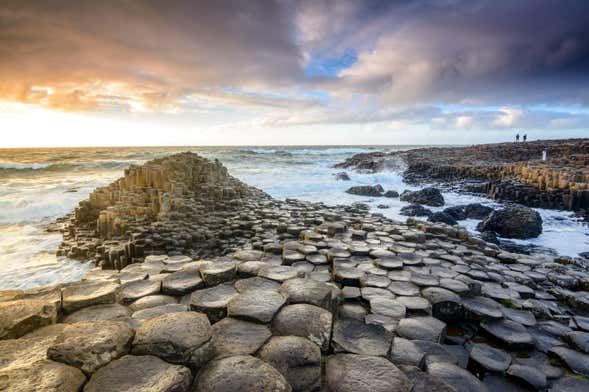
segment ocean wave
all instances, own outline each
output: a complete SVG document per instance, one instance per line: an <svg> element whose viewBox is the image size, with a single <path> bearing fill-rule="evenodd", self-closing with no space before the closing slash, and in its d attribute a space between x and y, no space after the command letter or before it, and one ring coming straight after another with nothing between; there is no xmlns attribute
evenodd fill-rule
<svg viewBox="0 0 589 392"><path fill-rule="evenodd" d="M51 163L29 163L7 162L0 162L0 170L4 169L5 170L39 170L48 168L54 165Z"/></svg>

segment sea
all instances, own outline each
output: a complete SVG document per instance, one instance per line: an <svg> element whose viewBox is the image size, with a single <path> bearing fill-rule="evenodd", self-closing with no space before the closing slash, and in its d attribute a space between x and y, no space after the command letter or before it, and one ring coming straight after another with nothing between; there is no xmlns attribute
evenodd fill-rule
<svg viewBox="0 0 589 392"><path fill-rule="evenodd" d="M93 266L91 262L73 260L55 255L62 234L46 231L47 225L70 212L97 187L106 185L123 175L124 169L130 165L140 165L152 159L183 151L191 151L211 159L219 159L229 170L232 175L251 185L258 187L277 199L295 198L308 201L323 202L329 205L363 202L371 206L372 211L403 222L407 218L399 215L400 208L407 204L397 199L363 197L346 194L345 190L354 185L368 185L381 184L385 190L399 191L417 189L403 182L400 168L372 174L349 172L350 181L338 181L334 174L343 171L332 166L357 153L376 151L400 151L423 146L292 146L259 147L165 147L0 149L0 289L25 289L78 280ZM539 254L576 256L580 252L589 250L589 227L570 212L537 209L544 221L543 232L537 239L515 241ZM440 210L449 206L477 202L497 208L501 206L490 199L445 191L446 206L432 210ZM477 220L467 220L460 223L475 234ZM380 204L388 205L387 209L376 208Z"/></svg>

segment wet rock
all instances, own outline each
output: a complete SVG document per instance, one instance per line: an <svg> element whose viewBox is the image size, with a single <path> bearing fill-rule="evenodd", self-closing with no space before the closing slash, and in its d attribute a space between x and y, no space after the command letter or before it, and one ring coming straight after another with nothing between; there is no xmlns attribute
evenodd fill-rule
<svg viewBox="0 0 589 392"><path fill-rule="evenodd" d="M340 173L336 173L335 176L336 180L345 181L349 181L350 179L349 175L345 172L338 172Z"/></svg>
<svg viewBox="0 0 589 392"><path fill-rule="evenodd" d="M547 386L547 382L546 375L536 368L528 366L524 366L516 364L512 364L507 371L507 375L516 379L522 383L536 390L544 390Z"/></svg>
<svg viewBox="0 0 589 392"><path fill-rule="evenodd" d="M393 190L389 190L384 193L384 197L391 198L395 198L399 197L399 193L397 191Z"/></svg>
<svg viewBox="0 0 589 392"><path fill-rule="evenodd" d="M81 282L65 288L62 293L63 301L63 307L64 311L70 313L81 308L93 305L102 304L106 304L115 302L115 293L119 285L117 283L101 282Z"/></svg>
<svg viewBox="0 0 589 392"><path fill-rule="evenodd" d="M406 191L401 194L400 200L405 201L412 203L425 205L437 207L443 206L445 202L443 196L437 188L429 187L416 191Z"/></svg>
<svg viewBox="0 0 589 392"><path fill-rule="evenodd" d="M47 358L76 367L87 373L92 373L101 367L129 352L134 332L126 323L115 321L85 321L69 325L58 335L53 344L47 348Z"/></svg>
<svg viewBox="0 0 589 392"><path fill-rule="evenodd" d="M493 212L493 209L490 207L482 205L479 203L472 203L464 206L464 211L466 218L471 219L476 219L480 220L484 219Z"/></svg>
<svg viewBox="0 0 589 392"><path fill-rule="evenodd" d="M328 350L332 326L332 313L322 308L313 305L305 304L296 304L283 307L273 320L272 328L276 335L290 335L299 336L307 338L319 346L324 353Z"/></svg>
<svg viewBox="0 0 589 392"><path fill-rule="evenodd" d="M248 355L237 355L213 361L208 364L199 374L195 382L194 392L212 392L231 391L254 392L290 392L292 388L280 372L270 365L259 359Z"/></svg>
<svg viewBox="0 0 589 392"><path fill-rule="evenodd" d="M250 290L235 297L228 303L227 310L227 316L261 323L269 323L273 318L276 313L286 302L285 296L277 291Z"/></svg>
<svg viewBox="0 0 589 392"><path fill-rule="evenodd" d="M210 263L200 268L200 273L205 285L211 287L235 279L237 268L235 262L213 262L215 263Z"/></svg>
<svg viewBox="0 0 589 392"><path fill-rule="evenodd" d="M426 340L434 342L440 342L445 338L446 330L446 324L438 319L431 317L416 317L412 318L401 319L395 332L400 336L410 340Z"/></svg>
<svg viewBox="0 0 589 392"><path fill-rule="evenodd" d="M380 325L368 324L352 319L341 319L335 321L332 340L332 347L335 352L345 352L357 354L377 356L387 356L391 346L393 335L387 331Z"/></svg>
<svg viewBox="0 0 589 392"><path fill-rule="evenodd" d="M447 213L442 211L443 212L435 212L428 217L428 221L433 222L444 223L450 225L457 225L458 223L451 215Z"/></svg>
<svg viewBox="0 0 589 392"><path fill-rule="evenodd" d="M144 322L137 330L132 349L134 355L154 355L171 363L182 364L195 368L203 366L213 355L211 340L212 333L211 326L205 314L194 312L181 312L164 314Z"/></svg>
<svg viewBox="0 0 589 392"><path fill-rule="evenodd" d="M193 310L204 313L208 316L210 321L213 323L225 317L227 313L227 307L229 303L233 298L237 297L238 293L232 285L228 284L222 284L211 288L199 290L192 293L190 299L190 308Z"/></svg>
<svg viewBox="0 0 589 392"><path fill-rule="evenodd" d="M414 216L419 217L426 216L430 217L433 213L432 211L426 208L419 204L411 204L411 205L403 207L400 210L400 215L409 216Z"/></svg>
<svg viewBox="0 0 589 392"><path fill-rule="evenodd" d="M487 389L481 381L480 381L470 373L464 369L453 364L445 362L435 362L428 366L427 371L429 374L440 379L452 387L458 392L476 392L487 391Z"/></svg>
<svg viewBox="0 0 589 392"><path fill-rule="evenodd" d="M512 360L510 355L503 350L497 349L483 343L479 343L472 346L470 353L470 359L479 367L487 371L496 372L504 372L509 366Z"/></svg>
<svg viewBox="0 0 589 392"><path fill-rule="evenodd" d="M284 282L279 290L287 296L289 304L306 303L325 308L329 310L331 307L332 287L325 283L312 280L312 279L296 278Z"/></svg>
<svg viewBox="0 0 589 392"><path fill-rule="evenodd" d="M462 220L466 219L465 206L452 206L454 207L449 207L444 209L442 212L446 214L456 221Z"/></svg>
<svg viewBox="0 0 589 392"><path fill-rule="evenodd" d="M56 322L57 316L57 309L55 305L41 300L32 300L24 299L4 302L0 302L0 340L5 339L15 339L39 328Z"/></svg>
<svg viewBox="0 0 589 392"><path fill-rule="evenodd" d="M384 191L382 187L383 186L378 185L370 186L366 185L364 186L353 186L346 190L346 193L363 196L369 196L376 197L381 196Z"/></svg>
<svg viewBox="0 0 589 392"><path fill-rule="evenodd" d="M179 296L190 293L205 286L197 271L186 270L188 271L180 271L172 273L162 280L162 292L165 294Z"/></svg>
<svg viewBox="0 0 589 392"><path fill-rule="evenodd" d="M321 352L319 346L305 338L296 336L277 336L272 338L260 349L259 358L268 363L280 372L292 387L294 391L309 391L318 390L321 385Z"/></svg>
<svg viewBox="0 0 589 392"><path fill-rule="evenodd" d="M182 392L187 392L191 384L192 378L190 370L183 366L170 364L154 356L149 355L139 356L127 355L117 360L113 361L93 374L91 378L84 388L84 392L125 391Z"/></svg>
<svg viewBox="0 0 589 392"><path fill-rule="evenodd" d="M488 230L495 232L502 237L524 239L538 237L542 232L542 220L539 214L530 208L519 205L508 205L503 209L494 211L483 221L477 226L477 230L482 232Z"/></svg>
<svg viewBox="0 0 589 392"><path fill-rule="evenodd" d="M127 283L122 285L117 289L116 296L117 302L124 304L130 304L138 299L149 295L158 294L161 288L161 282L156 280L141 280Z"/></svg>
<svg viewBox="0 0 589 392"><path fill-rule="evenodd" d="M267 326L246 321L230 318L226 318L212 325L212 330L213 336L212 341L216 358L226 357L236 355L255 354L260 348L272 335L270 330Z"/></svg>
<svg viewBox="0 0 589 392"><path fill-rule="evenodd" d="M352 392L361 391L384 392L408 392L412 389L412 384L403 372L385 358L361 355L349 354L337 354L329 357L327 361L326 372L327 384L328 390L336 392Z"/></svg>
<svg viewBox="0 0 589 392"><path fill-rule="evenodd" d="M565 365L575 373L580 374L586 377L589 377L589 355L584 354L580 352L561 346L552 347L548 352L549 356L555 357L561 360Z"/></svg>
<svg viewBox="0 0 589 392"><path fill-rule="evenodd" d="M534 348L534 339L523 325L509 320L496 320L494 321L485 321L480 324L482 330L491 337L497 340L510 349L516 350L520 349L524 350Z"/></svg>

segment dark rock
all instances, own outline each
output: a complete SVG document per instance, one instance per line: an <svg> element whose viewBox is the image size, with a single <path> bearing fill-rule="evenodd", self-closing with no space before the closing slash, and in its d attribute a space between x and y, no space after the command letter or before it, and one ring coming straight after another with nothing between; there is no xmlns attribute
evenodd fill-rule
<svg viewBox="0 0 589 392"><path fill-rule="evenodd" d="M488 390L483 383L466 370L453 364L445 362L435 362L427 367L427 372L431 375L440 379L458 391L463 392L483 392Z"/></svg>
<svg viewBox="0 0 589 392"><path fill-rule="evenodd" d="M401 337L411 340L426 340L434 342L440 342L445 338L446 332L446 324L438 319L431 317L417 317L413 318L407 318L400 320L396 332Z"/></svg>
<svg viewBox="0 0 589 392"><path fill-rule="evenodd" d="M336 180L347 181L351 180L350 179L349 175L345 172L338 172L340 173L336 173L335 176Z"/></svg>
<svg viewBox="0 0 589 392"><path fill-rule="evenodd" d="M213 336L212 339L215 357L219 358L224 357L238 355L253 354L257 352L260 348L272 335L270 330L267 326L259 324L231 318L226 318L212 325Z"/></svg>
<svg viewBox="0 0 589 392"><path fill-rule="evenodd" d="M280 293L275 291L255 290L250 290L235 297L228 303L227 312L227 316L261 323L269 323L273 318L276 313L286 302L285 296Z"/></svg>
<svg viewBox="0 0 589 392"><path fill-rule="evenodd" d="M192 293L190 299L190 308L196 311L205 313L213 323L225 317L227 313L227 307L229 302L239 294L231 284L223 284L211 288L199 290Z"/></svg>
<svg viewBox="0 0 589 392"><path fill-rule="evenodd" d="M457 225L458 223L453 217L445 212L436 212L434 213L428 217L428 221L435 222L444 223L450 225Z"/></svg>
<svg viewBox="0 0 589 392"><path fill-rule="evenodd" d="M507 375L516 379L522 383L536 390L544 390L547 386L547 382L546 375L540 370L534 367L518 365L519 364L512 364L507 371Z"/></svg>
<svg viewBox="0 0 589 392"><path fill-rule="evenodd" d="M344 352L358 354L376 356L387 356L391 346L393 335L387 331L380 325L368 324L352 319L341 319L335 321L332 340L332 347L335 353Z"/></svg>
<svg viewBox="0 0 589 392"><path fill-rule="evenodd" d="M319 345L324 353L328 350L332 326L332 313L322 308L313 305L305 304L296 304L283 307L273 320L272 329L276 335L291 335L304 337Z"/></svg>
<svg viewBox="0 0 589 392"><path fill-rule="evenodd" d="M493 209L490 207L482 205L479 203L472 203L464 206L464 211L466 218L471 219L484 219L493 212Z"/></svg>
<svg viewBox="0 0 589 392"><path fill-rule="evenodd" d="M582 375L589 378L589 355L584 354L580 352L561 346L557 346L551 348L548 353L551 357L556 357L566 364L566 366L574 372Z"/></svg>
<svg viewBox="0 0 589 392"><path fill-rule="evenodd" d="M508 205L503 209L494 211L476 227L481 232L489 230L494 232L502 237L524 239L538 237L542 232L542 220L539 214L530 208L519 205Z"/></svg>
<svg viewBox="0 0 589 392"><path fill-rule="evenodd" d="M350 194L363 196L380 197L384 191L381 185L377 185L371 186L366 185L362 186L354 186L345 191Z"/></svg>
<svg viewBox="0 0 589 392"><path fill-rule="evenodd" d="M391 198L395 198L399 197L399 193L397 191L393 190L389 190L384 193L384 197Z"/></svg>
<svg viewBox="0 0 589 392"><path fill-rule="evenodd" d="M503 344L510 349L516 350L520 349L525 350L534 348L534 339L523 325L509 320L497 320L495 321L485 321L481 323L481 329L490 336Z"/></svg>
<svg viewBox="0 0 589 392"><path fill-rule="evenodd" d="M280 291L286 294L289 304L306 303L325 308L329 310L331 307L332 287L325 283L315 281L311 279L306 279L296 278L285 281L281 286Z"/></svg>
<svg viewBox="0 0 589 392"><path fill-rule="evenodd" d="M442 212L450 216L450 217L456 221L463 220L467 218L467 216L465 210L465 206L452 206L454 207L449 207L443 210Z"/></svg>
<svg viewBox="0 0 589 392"><path fill-rule="evenodd" d="M425 354L422 349L413 342L413 341L399 337L395 337L392 346L390 354L390 360L397 365L412 365L421 368L424 362Z"/></svg>
<svg viewBox="0 0 589 392"><path fill-rule="evenodd" d="M443 197L438 188L428 187L417 191L405 191L401 194L400 199L401 201L405 201L416 204L419 204L437 207L443 206L445 202Z"/></svg>
<svg viewBox="0 0 589 392"><path fill-rule="evenodd" d="M568 376L560 379L553 384L550 390L552 392L577 392L589 390L589 381L584 380L573 376Z"/></svg>
<svg viewBox="0 0 589 392"><path fill-rule="evenodd" d="M412 392L428 392L432 391L441 392L456 392L456 389L440 379L429 374L414 366L405 365L400 367L401 369L413 384Z"/></svg>
<svg viewBox="0 0 589 392"><path fill-rule="evenodd" d="M430 216L434 213L432 211L418 204L411 204L411 205L403 207L400 210L400 214L406 216L415 216L419 217L424 216Z"/></svg>
<svg viewBox="0 0 589 392"><path fill-rule="evenodd" d="M496 372L504 372L509 366L512 360L509 354L502 350L491 347L483 343L479 343L472 346L470 353L470 359L479 367L487 371Z"/></svg>

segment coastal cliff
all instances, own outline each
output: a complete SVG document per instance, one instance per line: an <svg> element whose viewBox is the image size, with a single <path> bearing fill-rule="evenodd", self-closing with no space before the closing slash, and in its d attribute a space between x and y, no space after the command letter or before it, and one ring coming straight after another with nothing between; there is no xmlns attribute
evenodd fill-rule
<svg viewBox="0 0 589 392"><path fill-rule="evenodd" d="M67 220L62 253L93 256L98 266L76 283L27 290L0 291L0 391L116 391L135 390L159 392L254 391L485 391L519 390L522 386L535 390L578 391L589 389L589 272L579 258L517 255L470 235L464 228L437 222L397 221L372 213L361 202L339 207L293 200L279 201L229 176L224 167L191 154L178 154L126 170L124 177L105 188L98 188ZM203 237L183 235L203 230Z"/></svg>
<svg viewBox="0 0 589 392"><path fill-rule="evenodd" d="M543 140L531 142L488 144L465 147L422 148L406 151L386 153L381 152L358 154L339 164L335 167L377 172L389 168L402 169L405 180L412 183L440 181L460 186L464 190L485 195L499 201L510 201L533 207L576 211L585 216L589 210L589 139L572 139L570 140ZM547 160L543 162L542 157L544 150L547 154Z"/></svg>

